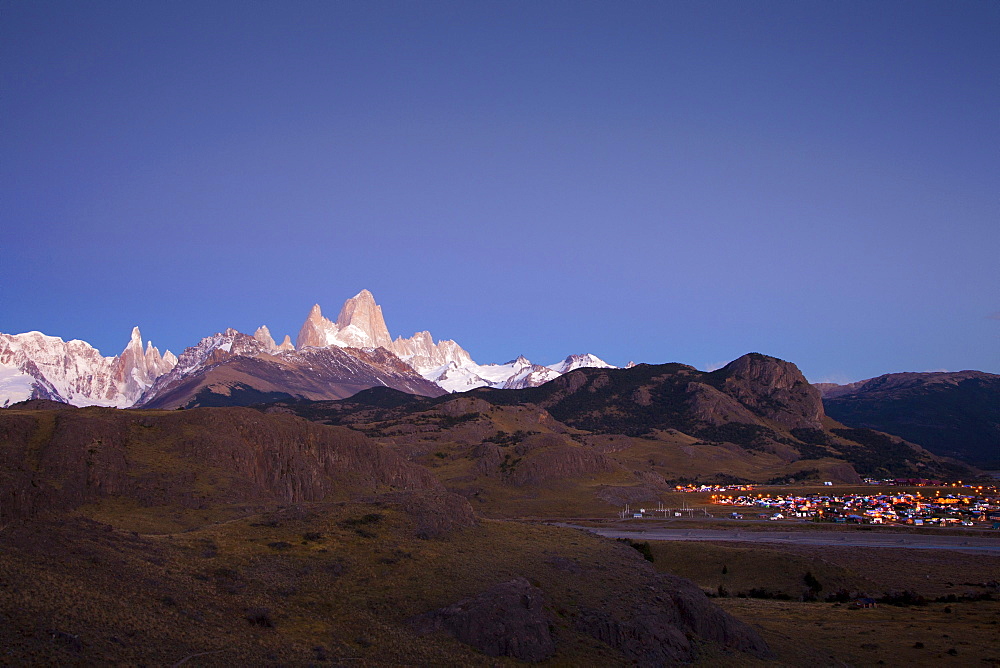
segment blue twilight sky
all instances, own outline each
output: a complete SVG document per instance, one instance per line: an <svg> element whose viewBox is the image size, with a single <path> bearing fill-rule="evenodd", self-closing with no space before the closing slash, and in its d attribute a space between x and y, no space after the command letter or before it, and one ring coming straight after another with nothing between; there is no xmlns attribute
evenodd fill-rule
<svg viewBox="0 0 1000 668"><path fill-rule="evenodd" d="M1000 373L1000 2L984 1L511 1L139 2L0 0L0 332L33 331L89 341L108 356L122 350L134 324L157 345L177 352L228 325L250 333L260 324L293 339L313 302L333 318L344 300L366 287L376 295L393 336L424 329L459 342L480 362L503 362L521 354L546 365L574 352L592 352L612 363L681 361L705 369L754 350L796 362L811 380L850 381L896 371L980 369Z"/></svg>

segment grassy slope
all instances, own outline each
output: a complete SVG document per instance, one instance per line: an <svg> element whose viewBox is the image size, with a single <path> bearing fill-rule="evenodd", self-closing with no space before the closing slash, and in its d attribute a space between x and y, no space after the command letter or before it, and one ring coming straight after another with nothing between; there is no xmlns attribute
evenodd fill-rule
<svg viewBox="0 0 1000 668"><path fill-rule="evenodd" d="M607 515L617 511L619 504L597 495L604 488L633 488L655 505L657 499L667 499L673 482L679 479L692 479L712 471L747 479L770 479L808 469L823 471L843 464L837 460L802 460L790 462L768 452L746 450L734 445L711 445L679 432L657 432L652 439L615 435L596 435L566 426L527 406L470 406L470 419L457 423L434 407L401 418L391 415L382 421L377 413L363 415L364 423L351 425L415 462L427 467L450 489L469 496L477 510L493 517L570 517ZM543 484L514 486L502 472L487 473L477 468L475 458L476 446L501 432L511 436L517 432L552 435L554 442L574 447L585 447L604 454L621 470L585 474L545 480ZM504 472L526 465L534 457L544 456L544 447L535 449L523 440L500 447L512 464ZM643 472L654 473L654 479L641 477ZM656 484L655 475L664 480Z"/></svg>
<svg viewBox="0 0 1000 668"><path fill-rule="evenodd" d="M652 571L630 547L578 532L506 522L485 522L438 540L417 540L407 514L377 505L348 503L299 506L178 534L141 536L83 519L8 527L0 536L0 581L6 594L0 598L0 642L14 664L139 663L170 665L192 654L216 652L199 657L198 665L306 664L320 659L352 661L352 665L508 665L512 661L488 658L445 636L416 636L405 624L409 617L477 593L494 584L522 574L546 592L558 637L558 653L552 665L622 665L623 657L600 642L572 630L570 620L580 607L604 608L625 615L647 597ZM743 657L708 648L703 661L744 663Z"/></svg>
<svg viewBox="0 0 1000 668"><path fill-rule="evenodd" d="M855 609L849 604L771 600L735 597L755 588L788 595L797 600L807 589L803 576L809 571L823 587L820 598L841 589L878 596L887 592L912 591L928 599L965 594L980 594L994 589L982 586L1000 574L1000 557L933 550L826 548L791 545L766 549L753 545L678 542L651 542L656 568L689 578L708 591L723 586L731 597L715 599L720 606L741 619L753 622L783 663L791 665L931 665L996 665L1000 659L1000 601L933 602L920 606L881 605L874 609Z"/></svg>

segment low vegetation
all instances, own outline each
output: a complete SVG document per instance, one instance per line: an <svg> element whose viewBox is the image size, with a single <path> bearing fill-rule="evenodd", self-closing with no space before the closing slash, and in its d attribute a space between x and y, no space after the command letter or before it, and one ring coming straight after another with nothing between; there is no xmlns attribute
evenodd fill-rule
<svg viewBox="0 0 1000 668"><path fill-rule="evenodd" d="M958 656L969 665L995 665L1000 658L1000 557L947 551L786 545L764 548L756 544L650 541L654 567L692 579L722 607L741 618L753 621L785 665L899 665L902 657L910 665L939 665ZM874 598L874 607L858 607L859 598Z"/></svg>

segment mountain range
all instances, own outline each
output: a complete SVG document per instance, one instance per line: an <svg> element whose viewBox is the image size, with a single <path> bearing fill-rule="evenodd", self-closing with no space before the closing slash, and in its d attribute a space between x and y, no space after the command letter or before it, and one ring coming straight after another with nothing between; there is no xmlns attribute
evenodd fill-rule
<svg viewBox="0 0 1000 668"><path fill-rule="evenodd" d="M326 319L318 303L309 310L294 343L287 334L279 345L265 325L249 335L231 328L204 338L178 356L143 342L137 326L121 355L106 358L84 341L67 341L37 332L0 335L0 407L31 399L46 399L79 406L136 407L155 409L236 406L283 402L344 400L368 388L388 388L420 397L433 398L456 392L502 391L487 398L493 404L504 401L540 406L571 428L636 437L672 430L702 442L735 444L744 449L796 450L791 461L808 457L817 448L832 447L837 460L844 437L829 429L875 430L897 436L934 454L990 468L1000 462L1000 376L981 372L891 374L847 385L809 384L798 371L759 362L767 356L746 355L719 371L707 373L686 365L632 365L620 371L592 354L572 355L545 367L520 356L504 364L479 364L454 340L435 340L428 331L393 339L372 293L364 289L344 303L335 320ZM567 386L595 373L597 380L584 395ZM761 475L785 468L753 467Z"/></svg>
<svg viewBox="0 0 1000 668"><path fill-rule="evenodd" d="M683 364L639 364L617 369L585 354L543 368L519 357L506 364L479 365L455 342L434 340L427 332L392 340L370 292L347 301L335 322L313 307L294 347L289 336L278 345L265 326L250 335L229 328L174 356L143 342L137 328L122 355L107 359L87 344L32 333L0 338L4 382L29 398L0 411L0 548L4 557L0 639L13 663L57 665L214 663L312 665L320 663L478 665L512 660L570 665L676 665L682 663L741 665L780 660L755 627L725 612L689 581L654 571L650 542L618 542L518 518L608 518L624 507L687 503L677 484L860 484L865 477L971 479L981 473L893 434L835 419L826 406L837 400L927 413L957 392L945 417L984 430L997 403L996 376L971 372L948 378L902 374L844 389L812 386L792 362L752 352L711 373ZM712 583L729 569L756 572L741 557L712 566ZM459 394L442 387L441 377L476 386Z"/></svg>
<svg viewBox="0 0 1000 668"><path fill-rule="evenodd" d="M162 355L150 342L144 352L138 327L124 351L116 357L104 357L85 341L69 341L35 332L13 335L0 333L0 407L29 399L48 399L81 406L173 408L215 405L241 405L280 398L341 399L367 387L384 386L428 396L485 387L521 388L539 385L580 366L611 367L594 355L571 355L552 366L535 365L522 356L504 364L479 364L457 343L448 339L435 342L427 330L406 338L391 338L381 311L371 292L365 289L345 302L335 322L324 317L318 303L309 312L293 346L289 335L278 345L265 325L251 336L231 329L206 337L177 357L169 351Z"/></svg>
<svg viewBox="0 0 1000 668"><path fill-rule="evenodd" d="M126 407L134 404L157 378L171 370L179 360L168 350L163 355L149 341L144 351L140 332L138 326L132 330L130 341L119 356L104 357L92 345L80 340L64 341L60 338L35 332L13 335L0 333L0 407L33 398L54 400L79 406L92 405L114 407Z"/></svg>

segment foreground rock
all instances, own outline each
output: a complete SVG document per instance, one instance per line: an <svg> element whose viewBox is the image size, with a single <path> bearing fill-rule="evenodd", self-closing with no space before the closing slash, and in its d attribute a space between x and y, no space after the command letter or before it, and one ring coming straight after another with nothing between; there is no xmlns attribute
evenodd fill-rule
<svg viewBox="0 0 1000 668"><path fill-rule="evenodd" d="M618 612L617 618L611 610L585 609L574 621L574 627L620 651L634 663L641 666L658 666L691 661L697 658L697 651L688 638L693 635L718 644L728 649L745 652L761 658L771 658L771 653L767 645L754 629L719 608L708 600L704 593L688 580L669 575L660 575L656 584L650 587L650 594L645 603L632 610Z"/></svg>
<svg viewBox="0 0 1000 668"><path fill-rule="evenodd" d="M413 629L422 634L443 631L490 656L507 656L534 663L555 654L555 645L550 629L550 621L545 609L544 593L521 577L497 585L476 596L419 616L412 621Z"/></svg>

